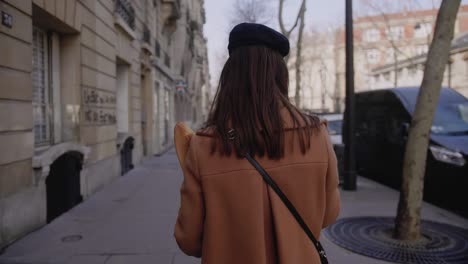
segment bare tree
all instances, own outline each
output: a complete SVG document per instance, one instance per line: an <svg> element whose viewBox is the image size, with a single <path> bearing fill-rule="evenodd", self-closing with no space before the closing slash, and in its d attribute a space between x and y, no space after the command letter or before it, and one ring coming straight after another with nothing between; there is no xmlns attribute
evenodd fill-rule
<svg viewBox="0 0 468 264"><path fill-rule="evenodd" d="M313 102L319 97L320 105L309 105L306 107L320 108L323 112L327 109L326 104L328 100L335 102L337 96L335 93L335 75L334 66L335 62L333 57L334 51L334 37L335 31L325 30L327 31L322 31L311 29L311 30L304 32L303 41L304 42L302 59L301 98L301 107L305 107L304 103L304 99L308 99L304 95L306 90L310 90L311 97L309 99Z"/></svg>
<svg viewBox="0 0 468 264"><path fill-rule="evenodd" d="M269 24L274 17L269 6L268 1L264 0L235 0L233 8L234 12L231 18L231 25L234 26L240 23L246 22L250 23Z"/></svg>
<svg viewBox="0 0 468 264"><path fill-rule="evenodd" d="M295 102L297 106L300 106L301 92L301 84L302 56L303 34L305 26L305 16L306 8L305 4L306 2L307 1L303 0L302 6L300 11L299 13L300 19L300 23L297 42L296 47L296 59L295 63L296 73L296 83L295 98Z"/></svg>
<svg viewBox="0 0 468 264"><path fill-rule="evenodd" d="M307 0L302 0L302 3L295 20L295 22L290 29L286 29L283 17L284 4L285 0L279 0L279 9L278 18L281 32L289 39L292 33L299 23L300 22L298 35L296 45L296 59L295 63L296 77L295 102L296 106L300 107L301 91L301 76L302 54L302 46L303 34L305 26L306 1ZM286 59L286 63L289 59L289 55Z"/></svg>
<svg viewBox="0 0 468 264"><path fill-rule="evenodd" d="M424 75L412 120L405 152L405 157L403 167L403 179L397 213L394 237L398 239L405 240L418 240L421 236L420 224L421 222L421 210L423 195L424 179L427 155L427 150L429 143L429 136L439 96L444 74L445 68L449 59L449 55L451 44L454 34L454 27L461 0L443 0L438 13L434 36L429 51L425 67Z"/></svg>

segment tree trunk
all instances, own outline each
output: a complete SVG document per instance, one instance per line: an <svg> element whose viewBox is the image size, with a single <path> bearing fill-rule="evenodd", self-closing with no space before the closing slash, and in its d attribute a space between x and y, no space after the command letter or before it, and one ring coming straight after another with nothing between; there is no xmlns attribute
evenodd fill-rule
<svg viewBox="0 0 468 264"><path fill-rule="evenodd" d="M430 48L425 66L424 75L415 110L412 120L405 152L405 157L403 167L403 176L399 202L398 206L394 236L398 239L403 240L416 240L420 238L421 209L423 196L424 177L429 139L430 132L437 103L443 79L445 67L449 58L449 54L454 32L454 25L461 0L443 0L437 18L433 41Z"/></svg>
<svg viewBox="0 0 468 264"><path fill-rule="evenodd" d="M306 0L303 0L302 3L301 8L299 12L300 20L301 20L299 28L297 43L296 59L295 63L296 73L296 82L295 99L295 103L296 107L300 108L301 106L301 77L302 55L302 47L303 33L305 25Z"/></svg>

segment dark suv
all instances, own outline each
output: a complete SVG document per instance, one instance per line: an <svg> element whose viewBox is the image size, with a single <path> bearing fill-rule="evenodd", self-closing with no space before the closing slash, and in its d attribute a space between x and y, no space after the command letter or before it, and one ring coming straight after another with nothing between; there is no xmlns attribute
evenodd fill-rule
<svg viewBox="0 0 468 264"><path fill-rule="evenodd" d="M402 168L407 135L412 114L415 108L419 87L409 87L356 93L356 155L358 172L363 176L370 178L399 190L401 184ZM468 99L450 88L442 88L430 135L430 144L427 150L428 156L426 169L424 198L425 200L468 217L468 171Z"/></svg>

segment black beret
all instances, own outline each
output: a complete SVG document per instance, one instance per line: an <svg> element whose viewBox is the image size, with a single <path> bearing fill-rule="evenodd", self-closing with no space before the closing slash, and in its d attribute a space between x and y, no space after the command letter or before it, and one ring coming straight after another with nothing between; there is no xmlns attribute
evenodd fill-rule
<svg viewBox="0 0 468 264"><path fill-rule="evenodd" d="M259 45L263 45L268 47L280 53L284 57L289 54L290 47L289 40L282 34L266 26L261 24L249 23L241 23L234 27L230 33L229 38L229 42L228 49L230 54L237 48L243 46Z"/></svg>

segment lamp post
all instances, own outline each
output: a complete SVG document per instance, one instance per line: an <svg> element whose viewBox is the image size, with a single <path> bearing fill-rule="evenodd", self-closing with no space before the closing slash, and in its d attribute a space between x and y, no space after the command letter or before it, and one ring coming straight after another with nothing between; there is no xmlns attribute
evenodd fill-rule
<svg viewBox="0 0 468 264"><path fill-rule="evenodd" d="M346 0L346 20L345 24L346 30L346 99L345 101L346 105L345 118L346 122L345 139L344 172L344 178L343 189L346 190L352 191L356 190L356 177L355 164L354 129L355 102L354 93L354 61L353 50L354 52L353 43L353 27L352 0Z"/></svg>

